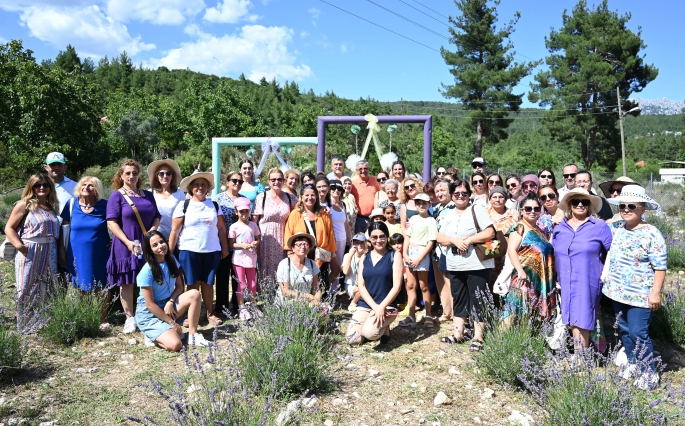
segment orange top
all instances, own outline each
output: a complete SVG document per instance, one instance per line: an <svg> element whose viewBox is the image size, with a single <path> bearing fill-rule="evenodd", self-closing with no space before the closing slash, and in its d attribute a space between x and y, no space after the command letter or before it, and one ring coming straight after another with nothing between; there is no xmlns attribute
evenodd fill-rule
<svg viewBox="0 0 685 426"><path fill-rule="evenodd" d="M316 217L314 226L316 235L317 247L330 251L334 254L337 250L332 223L329 214L322 210ZM284 238L284 250L291 250L287 245L288 239L293 235L299 232L308 233L308 229L302 212L297 208L292 210L285 225ZM317 265L321 266L322 262L316 261Z"/></svg>
<svg viewBox="0 0 685 426"><path fill-rule="evenodd" d="M351 192L359 209L359 215L364 216L369 216L373 210L374 206L374 199L375 195L380 189L379 184L375 177L369 176L368 182L364 182L359 176L355 176L351 181L353 185Z"/></svg>

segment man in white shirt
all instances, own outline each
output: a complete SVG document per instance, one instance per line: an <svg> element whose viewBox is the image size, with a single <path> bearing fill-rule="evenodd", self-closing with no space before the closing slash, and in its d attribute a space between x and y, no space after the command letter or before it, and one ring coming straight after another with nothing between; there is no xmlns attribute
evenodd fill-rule
<svg viewBox="0 0 685 426"><path fill-rule="evenodd" d="M336 155L332 157L331 163L331 167L332 171L326 175L329 180L337 179L340 180L344 176L350 176L349 174L344 172L344 160L342 156Z"/></svg>
<svg viewBox="0 0 685 426"><path fill-rule="evenodd" d="M484 174L486 173L485 170L487 163L484 158L481 157L477 157L472 160L472 164L473 173L480 172Z"/></svg>
<svg viewBox="0 0 685 426"><path fill-rule="evenodd" d="M58 152L52 152L47 155L44 168L56 187L56 194L60 204L60 211L56 213L59 215L69 199L75 196L73 194L77 183L64 175L64 173L67 169L66 161L64 155Z"/></svg>
<svg viewBox="0 0 685 426"><path fill-rule="evenodd" d="M566 184L562 188L558 189L559 199L559 203L568 192L576 186L575 182L576 176L579 170L577 165L571 163L564 166L563 171L563 178Z"/></svg>

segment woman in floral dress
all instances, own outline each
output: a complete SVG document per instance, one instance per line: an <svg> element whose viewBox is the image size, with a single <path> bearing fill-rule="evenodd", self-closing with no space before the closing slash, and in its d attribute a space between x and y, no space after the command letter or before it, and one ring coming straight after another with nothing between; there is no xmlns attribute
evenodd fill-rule
<svg viewBox="0 0 685 426"><path fill-rule="evenodd" d="M298 201L296 197L283 191L284 175L279 169L270 169L268 174L269 178L270 190L257 196L252 216L254 221L259 225L261 236L261 242L259 246L259 272L262 277L275 277L279 263L285 256L283 249L283 239L285 227L289 214Z"/></svg>

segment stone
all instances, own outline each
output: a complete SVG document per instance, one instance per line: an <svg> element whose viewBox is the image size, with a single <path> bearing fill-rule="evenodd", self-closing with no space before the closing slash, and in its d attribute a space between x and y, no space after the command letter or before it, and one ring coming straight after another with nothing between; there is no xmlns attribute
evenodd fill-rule
<svg viewBox="0 0 685 426"><path fill-rule="evenodd" d="M190 394L202 389L202 387L197 385L191 385L187 388L186 392Z"/></svg>
<svg viewBox="0 0 685 426"><path fill-rule="evenodd" d="M380 371L374 370L369 370L369 375L373 377L378 376L379 372Z"/></svg>
<svg viewBox="0 0 685 426"><path fill-rule="evenodd" d="M4 405L6 403L7 399L4 395L3 397L0 397L0 406Z"/></svg>
<svg viewBox="0 0 685 426"><path fill-rule="evenodd" d="M531 426L536 424L533 418L529 414L523 413L517 410L512 410L512 414L506 419L512 424L522 426Z"/></svg>
<svg viewBox="0 0 685 426"><path fill-rule="evenodd" d="M137 341L135 338L132 338L128 340L128 344L132 346L137 345L138 342Z"/></svg>
<svg viewBox="0 0 685 426"><path fill-rule="evenodd" d="M358 366L352 363L348 363L350 364L347 364L345 368L348 369L354 369Z"/></svg>
<svg viewBox="0 0 685 426"><path fill-rule="evenodd" d="M302 405L302 400L298 399L289 403L287 406L287 410L290 411L296 411L300 409Z"/></svg>
<svg viewBox="0 0 685 426"><path fill-rule="evenodd" d="M276 420L276 425L281 426L283 426L287 424L293 419L295 415L294 411L285 410L280 413L279 414Z"/></svg>
<svg viewBox="0 0 685 426"><path fill-rule="evenodd" d="M334 426L334 422L332 420L328 419L325 421L324 422L324 426Z"/></svg>
<svg viewBox="0 0 685 426"><path fill-rule="evenodd" d="M360 398L360 394L359 396L358 392L353 392L353 394L352 394L355 398L359 399Z"/></svg>
<svg viewBox="0 0 685 426"><path fill-rule="evenodd" d="M16 418L12 418L12 417L7 419L7 425L9 426L13 426L18 424L19 422L20 421Z"/></svg>
<svg viewBox="0 0 685 426"><path fill-rule="evenodd" d="M482 424L482 422L480 418L478 417L474 417L473 419L476 424Z"/></svg>
<svg viewBox="0 0 685 426"><path fill-rule="evenodd" d="M685 273L685 271L682 271L682 270L677 273L680 275L684 275Z"/></svg>
<svg viewBox="0 0 685 426"><path fill-rule="evenodd" d="M103 346L107 344L107 342L105 341L100 341L99 343L98 341L98 346Z"/></svg>
<svg viewBox="0 0 685 426"><path fill-rule="evenodd" d="M448 372L449 374L454 375L461 375L462 373L454 367L451 367Z"/></svg>
<svg viewBox="0 0 685 426"><path fill-rule="evenodd" d="M57 421L55 420L52 421L42 422L38 425L41 426L57 426Z"/></svg>
<svg viewBox="0 0 685 426"><path fill-rule="evenodd" d="M412 409L405 409L400 411L401 414L404 415L414 412L414 410Z"/></svg>
<svg viewBox="0 0 685 426"><path fill-rule="evenodd" d="M421 418L419 421L419 424L423 424L427 421L426 420L425 418Z"/></svg>
<svg viewBox="0 0 685 426"><path fill-rule="evenodd" d="M128 359L133 359L134 357L134 355L132 354L123 354L125 355L121 355L121 359L125 360Z"/></svg>
<svg viewBox="0 0 685 426"><path fill-rule="evenodd" d="M390 419L391 415L389 414L388 414L384 415L384 416L386 420L389 419Z"/></svg>
<svg viewBox="0 0 685 426"><path fill-rule="evenodd" d="M303 405L307 408L312 408L316 405L317 405L319 401L317 397L313 395L308 398L305 398L303 401Z"/></svg>
<svg viewBox="0 0 685 426"><path fill-rule="evenodd" d="M388 406L393 407L391 406L395 406L395 403L393 402L388 402Z"/></svg>
<svg viewBox="0 0 685 426"><path fill-rule="evenodd" d="M85 373L88 371L84 368L77 368L75 371L76 373L81 374Z"/></svg>
<svg viewBox="0 0 685 426"><path fill-rule="evenodd" d="M442 392L438 392L438 393L434 399L433 403L436 407L444 405L448 405L452 403L451 399L444 393Z"/></svg>
<svg viewBox="0 0 685 426"><path fill-rule="evenodd" d="M414 382L412 382L411 385L412 388L415 388L419 386Z"/></svg>
<svg viewBox="0 0 685 426"><path fill-rule="evenodd" d="M494 393L493 389L485 388L482 395L481 396L481 400L489 399L493 397Z"/></svg>
<svg viewBox="0 0 685 426"><path fill-rule="evenodd" d="M343 400L340 398L335 398L332 402L333 406L339 406L343 404Z"/></svg>

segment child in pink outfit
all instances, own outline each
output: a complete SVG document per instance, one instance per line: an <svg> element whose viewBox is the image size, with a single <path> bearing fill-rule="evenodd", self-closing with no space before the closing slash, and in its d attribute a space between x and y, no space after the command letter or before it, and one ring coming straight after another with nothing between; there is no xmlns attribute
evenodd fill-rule
<svg viewBox="0 0 685 426"><path fill-rule="evenodd" d="M235 209L238 213L239 219L236 223L232 224L229 229L229 248L233 250L233 266L235 274L238 280L238 290L236 295L238 300L239 312L240 319L245 320L250 319L251 316L245 307L245 301L246 291L249 290L250 295L254 297L257 293L256 278L256 268L260 235L260 231L256 223L250 221L250 203L248 198L240 197L235 200Z"/></svg>

